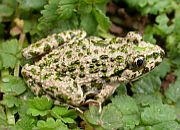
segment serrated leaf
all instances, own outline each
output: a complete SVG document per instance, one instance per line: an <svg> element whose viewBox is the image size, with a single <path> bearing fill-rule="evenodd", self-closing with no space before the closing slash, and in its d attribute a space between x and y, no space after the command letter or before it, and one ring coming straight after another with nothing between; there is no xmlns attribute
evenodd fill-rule
<svg viewBox="0 0 180 130"><path fill-rule="evenodd" d="M180 78L178 78L175 83L170 84L168 88L165 92L165 96L169 99L174 102L177 102L180 98L180 84L179 86L180 82Z"/></svg>
<svg viewBox="0 0 180 130"><path fill-rule="evenodd" d="M152 130L179 130L180 128L180 126L177 122L173 121L166 121L168 122L163 122L152 126Z"/></svg>
<svg viewBox="0 0 180 130"><path fill-rule="evenodd" d="M176 118L179 123L180 121L180 98L176 103L175 108L176 114Z"/></svg>
<svg viewBox="0 0 180 130"><path fill-rule="evenodd" d="M8 75L8 76L2 78L1 89L0 87L1 91L1 92L8 93L9 93L15 96L22 94L26 89L26 86L24 82L21 78Z"/></svg>
<svg viewBox="0 0 180 130"><path fill-rule="evenodd" d="M69 19L71 16L72 18L72 16L76 11L77 5L78 7L79 1L77 0L60 0L59 3L58 7L57 12L58 13L60 18L65 19Z"/></svg>
<svg viewBox="0 0 180 130"><path fill-rule="evenodd" d="M133 95L133 96L137 103L138 104L143 107L145 107L155 104L153 105L158 104L162 104L162 102L161 95L156 93L154 94L137 94Z"/></svg>
<svg viewBox="0 0 180 130"><path fill-rule="evenodd" d="M101 4L106 2L106 0L82 0L85 2L89 4L92 4L101 3Z"/></svg>
<svg viewBox="0 0 180 130"><path fill-rule="evenodd" d="M135 126L139 125L140 121L140 119L139 115L135 114L133 115L123 115L122 121L123 119L123 124L124 128L128 130L129 129L134 129L135 127Z"/></svg>
<svg viewBox="0 0 180 130"><path fill-rule="evenodd" d="M16 122L15 129L20 130L32 130L32 128L36 125L34 124L35 120L33 118L28 116L23 116L25 117L21 118Z"/></svg>
<svg viewBox="0 0 180 130"><path fill-rule="evenodd" d="M100 118L101 124L100 122L101 127L105 129L106 130L112 130L120 128L124 127L123 126L122 115L121 113L114 105L110 104L108 105L105 107L104 107Z"/></svg>
<svg viewBox="0 0 180 130"><path fill-rule="evenodd" d="M115 96L113 99L112 97L112 104L118 108L116 109L119 109L122 113L123 114L137 114L139 112L138 107L134 99L131 97L127 95L123 95L119 96Z"/></svg>
<svg viewBox="0 0 180 130"><path fill-rule="evenodd" d="M35 129L40 130L68 130L67 126L66 125L62 123L62 121L58 119L58 120L55 121L53 118L47 118L47 120L46 121L40 120L37 122L37 128Z"/></svg>
<svg viewBox="0 0 180 130"><path fill-rule="evenodd" d="M96 28L97 30L97 25L98 25L96 21L94 19L94 15L93 17L92 13L88 14L82 14L81 17L81 24L80 22L81 25L80 26L89 34L93 34L97 31Z"/></svg>
<svg viewBox="0 0 180 130"><path fill-rule="evenodd" d="M1 61L2 59L3 67L7 68L9 67L14 68L16 64L16 63L18 60L20 58L18 53L20 53L19 47L18 43L19 44L17 40L16 39L12 39L12 40L7 41L0 44L0 53L1 51L0 56Z"/></svg>
<svg viewBox="0 0 180 130"><path fill-rule="evenodd" d="M135 93L139 93L150 94L154 93L160 90L160 86L161 82L160 78L157 76L152 75L154 74L148 74L148 75L140 79L133 84L134 86L132 87L132 91Z"/></svg>
<svg viewBox="0 0 180 130"><path fill-rule="evenodd" d="M100 119L100 113L97 111L99 111L97 107L93 106L90 106L88 111L85 111L84 114L85 119L91 124L94 125L98 125L98 123Z"/></svg>
<svg viewBox="0 0 180 130"><path fill-rule="evenodd" d="M74 121L73 119L68 117L65 117L61 119L64 123L75 123L75 119Z"/></svg>
<svg viewBox="0 0 180 130"><path fill-rule="evenodd" d="M164 78L169 71L170 71L171 67L170 68L171 65L169 59L165 59L167 58L163 59L163 60L160 65L159 65L150 73L152 74L159 77Z"/></svg>
<svg viewBox="0 0 180 130"><path fill-rule="evenodd" d="M74 119L77 117L77 114L74 109L68 109L68 107L60 107L56 106L52 109L51 113L53 117L57 118L61 118L68 117Z"/></svg>
<svg viewBox="0 0 180 130"><path fill-rule="evenodd" d="M155 104L156 105L152 105L149 107L145 108L143 112L141 113L141 117L143 124L150 125L156 124L159 123L166 121L172 121L176 119L176 117L175 110L171 107L167 105Z"/></svg>
<svg viewBox="0 0 180 130"><path fill-rule="evenodd" d="M19 0L17 1L21 4L19 5L21 9L27 10L32 9L38 9L42 8L46 3L47 5L48 0Z"/></svg>
<svg viewBox="0 0 180 130"><path fill-rule="evenodd" d="M168 26L169 19L166 14L160 14L162 15L158 15L156 18L156 21L158 24L156 27L160 30L161 36L163 32L165 34L170 34L173 30L174 29L174 25L173 24Z"/></svg>
<svg viewBox="0 0 180 130"><path fill-rule="evenodd" d="M65 115L68 111L68 107L59 107L55 106L52 110L52 114L57 118Z"/></svg>
<svg viewBox="0 0 180 130"><path fill-rule="evenodd" d="M15 107L13 106L19 107L21 103L21 100L18 98L11 95L6 94L4 95L3 96L3 100L1 101L1 105L2 104L10 108Z"/></svg>
<svg viewBox="0 0 180 130"><path fill-rule="evenodd" d="M109 28L111 24L111 23L108 17L106 16L105 15L102 11L103 10L101 10L97 8L93 8L92 12L95 18L101 29L104 29L102 30L107 31Z"/></svg>
<svg viewBox="0 0 180 130"><path fill-rule="evenodd" d="M7 118L3 107L0 105L0 126L5 125L7 125Z"/></svg>
<svg viewBox="0 0 180 130"><path fill-rule="evenodd" d="M43 96L44 97L35 97L34 99L30 99L28 102L29 102L29 107L27 112L29 113L27 114L33 114L31 115L36 116L40 115L43 116L49 113L50 108L52 107L53 101L49 99L48 98Z"/></svg>

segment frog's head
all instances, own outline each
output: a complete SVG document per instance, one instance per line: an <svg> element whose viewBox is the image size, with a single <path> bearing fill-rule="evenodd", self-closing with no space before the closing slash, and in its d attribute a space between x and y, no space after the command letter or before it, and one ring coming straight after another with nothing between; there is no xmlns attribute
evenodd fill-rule
<svg viewBox="0 0 180 130"><path fill-rule="evenodd" d="M128 50L128 54L126 58L126 68L123 72L121 76L126 79L129 80L133 81L139 78L139 77L155 68L159 63L161 63L165 53L164 52L158 45L156 45L143 41L141 35L137 34L133 32L131 32L127 34L127 40L129 45Z"/></svg>

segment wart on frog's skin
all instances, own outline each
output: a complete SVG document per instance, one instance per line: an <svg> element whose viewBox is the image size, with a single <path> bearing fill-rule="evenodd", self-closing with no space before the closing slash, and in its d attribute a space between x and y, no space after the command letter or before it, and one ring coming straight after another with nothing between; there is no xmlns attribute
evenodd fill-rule
<svg viewBox="0 0 180 130"><path fill-rule="evenodd" d="M78 107L87 103L92 102L96 102L101 104L111 95L112 95L120 83L123 82L133 81L137 79L141 76L150 71L158 65L163 60L164 52L159 46L151 44L142 40L142 38L140 35L133 32L128 33L126 37L123 38L119 37L115 37L108 39L103 39L95 36L87 37L85 32L81 30L70 30L58 34L54 34L35 43L24 49L22 53L25 58L30 59L38 56L42 56L40 60L35 62L33 65L27 64L22 68L22 74L26 80L27 84L34 93L39 96L44 95L63 103Z"/></svg>

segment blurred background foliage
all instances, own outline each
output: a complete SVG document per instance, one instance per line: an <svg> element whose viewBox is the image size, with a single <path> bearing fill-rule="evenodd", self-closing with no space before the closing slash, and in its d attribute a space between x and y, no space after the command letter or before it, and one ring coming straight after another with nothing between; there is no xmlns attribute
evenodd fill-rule
<svg viewBox="0 0 180 130"><path fill-rule="evenodd" d="M180 52L180 0L91 0L0 0L0 70L1 74L0 91L0 130L8 130L57 130L78 129L93 130L93 128L101 130L119 129L126 130L175 130L180 129ZM130 85L121 84L116 92L104 106L101 114L99 114L97 108L91 107L82 114L80 114L73 109L54 105L52 101L44 97L35 97L29 90L24 82L20 72L21 66L30 61L25 61L21 55L21 49L38 40L48 35L70 29L78 29L83 28L89 35L95 35L105 37L109 37L110 33L117 36L125 36L128 31L136 31L143 35L144 40L160 45L166 51L166 57L160 66L159 66L147 75Z"/></svg>

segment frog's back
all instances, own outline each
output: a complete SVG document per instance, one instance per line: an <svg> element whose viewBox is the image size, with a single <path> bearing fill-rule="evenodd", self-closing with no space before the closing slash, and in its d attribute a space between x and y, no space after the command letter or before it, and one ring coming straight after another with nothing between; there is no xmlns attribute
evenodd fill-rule
<svg viewBox="0 0 180 130"><path fill-rule="evenodd" d="M41 59L33 65L25 65L22 70L23 77L27 77L27 82L33 91L38 95L48 95L58 100L63 100L63 102L68 103L75 106L78 106L87 101L86 96L90 99L96 99L97 102L101 103L109 96L114 92L119 83L119 82L131 80L135 79L143 74L148 72L156 66L156 63L160 63L162 60L162 54L163 50L157 46L152 45L143 41L140 35L134 33L130 33L124 38L118 38L116 37L108 39L104 39L96 37L85 37L85 35L80 35L80 38L73 35L69 35L69 31L65 36L63 32L62 35L73 39L69 41L63 40L65 41L62 45L58 46L55 43L56 49L51 49L55 46L50 46L51 50L48 54L44 55ZM41 49L32 49L36 44L29 48L25 49L24 54L27 52L35 52L40 54L44 54L43 50L47 46L52 42L46 42L41 45ZM72 31L73 34L85 34L80 31L75 31L75 33ZM27 53L27 57L33 57L28 53ZM52 39L58 35L54 35Z"/></svg>
<svg viewBox="0 0 180 130"><path fill-rule="evenodd" d="M35 66L38 66L40 69L40 76L42 87L50 95L56 97L60 97L60 95L72 95L71 99L72 98L77 100L78 103L83 102L85 96L91 94L96 95L103 87L106 83L113 82L110 80L115 80L118 75L118 70L123 70L125 66L125 60L126 56L125 54L127 50L123 47L126 44L115 44L118 42L114 40L123 40L120 38L106 39L106 40L96 37L90 37L85 39L76 41L72 43L66 43L53 50L47 55L43 56L41 60L35 63ZM122 51L117 51L119 49ZM79 99L76 98L79 97Z"/></svg>

